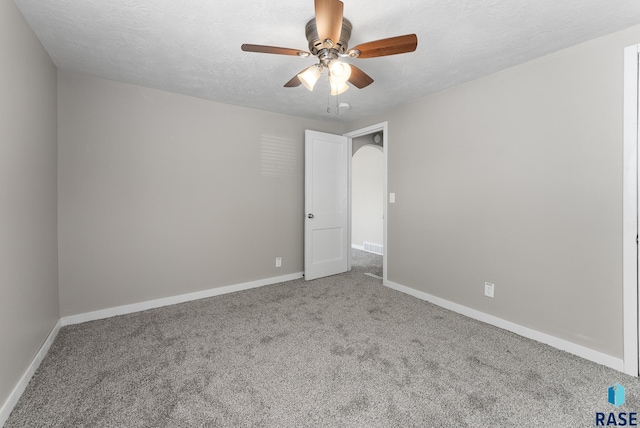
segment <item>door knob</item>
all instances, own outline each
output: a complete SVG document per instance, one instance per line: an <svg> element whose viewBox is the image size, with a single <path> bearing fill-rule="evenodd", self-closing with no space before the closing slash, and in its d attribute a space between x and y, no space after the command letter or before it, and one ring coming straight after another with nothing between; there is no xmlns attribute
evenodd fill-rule
<svg viewBox="0 0 640 428"><path fill-rule="evenodd" d="M309 219L313 219L314 217L315 216L311 213L309 213L308 216Z"/></svg>

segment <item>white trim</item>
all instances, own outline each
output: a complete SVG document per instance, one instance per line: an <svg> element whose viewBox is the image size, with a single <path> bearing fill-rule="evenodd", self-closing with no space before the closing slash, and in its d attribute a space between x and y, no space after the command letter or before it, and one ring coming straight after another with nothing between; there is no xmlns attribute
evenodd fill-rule
<svg viewBox="0 0 640 428"><path fill-rule="evenodd" d="M101 310L63 317L61 320L63 326L75 324L127 314L201 299L250 289L273 284L299 279L303 277L303 273L299 272L292 274L259 280L233 285L220 287L211 289L164 298L109 308Z"/></svg>
<svg viewBox="0 0 640 428"><path fill-rule="evenodd" d="M43 344L40 348L22 376L0 409L0 427L4 425L21 396L25 390L29 382L43 360L54 341L62 325L61 320L58 320L51 331Z"/></svg>
<svg viewBox="0 0 640 428"><path fill-rule="evenodd" d="M351 248L359 250L364 251L364 246L358 245L352 243L351 246Z"/></svg>
<svg viewBox="0 0 640 428"><path fill-rule="evenodd" d="M638 103L638 79L639 73L638 56L640 45L627 47L624 52L624 79L623 178L623 286L623 349L624 373L634 376L639 376L638 332L638 249L636 241L638 234Z"/></svg>
<svg viewBox="0 0 640 428"><path fill-rule="evenodd" d="M352 237L353 235L352 222L352 195L353 197L352 188L352 171L353 151L353 147L352 138L347 137L348 153L347 178L347 248L350 244L353 249ZM347 270L348 272L352 270L352 258L349 252L347 263Z"/></svg>
<svg viewBox="0 0 640 428"><path fill-rule="evenodd" d="M352 139L358 137L382 131L383 133L383 175L383 236L383 281L387 281L387 273L388 247L387 243L388 205L388 147L389 143L388 130L388 122L386 121L373 125L344 134L349 139L350 151L352 146ZM349 193L349 243L351 241L351 194ZM351 171L352 152L349 164L349 171ZM349 177L349 192L351 191L351 177Z"/></svg>
<svg viewBox="0 0 640 428"><path fill-rule="evenodd" d="M483 322L487 323L522 336L551 346L605 366L612 368L618 371L623 371L623 360L591 349L517 324L447 300L422 292L400 284L384 280L383 284L390 288L429 302L444 308Z"/></svg>

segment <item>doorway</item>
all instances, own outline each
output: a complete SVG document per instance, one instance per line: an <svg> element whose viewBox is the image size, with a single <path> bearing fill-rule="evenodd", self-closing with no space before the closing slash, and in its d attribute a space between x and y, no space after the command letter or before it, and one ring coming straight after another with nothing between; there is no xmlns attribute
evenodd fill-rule
<svg viewBox="0 0 640 428"><path fill-rule="evenodd" d="M362 269L364 273L381 279L383 274L382 257L384 253L383 236L383 189L384 161L382 131L352 139L351 170L351 258L354 269Z"/></svg>
<svg viewBox="0 0 640 428"><path fill-rule="evenodd" d="M345 134L349 139L349 146L351 151L349 193L349 239L352 256L349 261L349 268L363 269L363 273L380 278L386 283L387 276L387 258L388 254L387 239L387 162L388 138L387 121Z"/></svg>

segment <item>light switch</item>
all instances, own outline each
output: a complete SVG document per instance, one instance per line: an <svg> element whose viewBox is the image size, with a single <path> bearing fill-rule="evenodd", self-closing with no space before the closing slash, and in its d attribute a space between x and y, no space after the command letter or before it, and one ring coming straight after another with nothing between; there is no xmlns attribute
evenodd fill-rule
<svg viewBox="0 0 640 428"><path fill-rule="evenodd" d="M395 193L390 193L389 196L389 203L395 203Z"/></svg>

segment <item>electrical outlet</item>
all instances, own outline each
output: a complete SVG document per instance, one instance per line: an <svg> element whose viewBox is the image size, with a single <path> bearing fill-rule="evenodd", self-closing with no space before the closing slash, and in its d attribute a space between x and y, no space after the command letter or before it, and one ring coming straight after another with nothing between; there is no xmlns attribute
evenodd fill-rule
<svg viewBox="0 0 640 428"><path fill-rule="evenodd" d="M493 283L485 282L485 288L484 295L491 298L494 298L494 289L495 285Z"/></svg>
<svg viewBox="0 0 640 428"><path fill-rule="evenodd" d="M275 266L278 267L282 267L282 257L276 257Z"/></svg>

